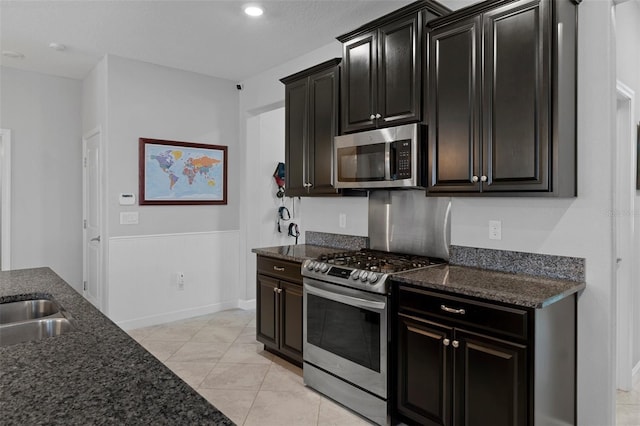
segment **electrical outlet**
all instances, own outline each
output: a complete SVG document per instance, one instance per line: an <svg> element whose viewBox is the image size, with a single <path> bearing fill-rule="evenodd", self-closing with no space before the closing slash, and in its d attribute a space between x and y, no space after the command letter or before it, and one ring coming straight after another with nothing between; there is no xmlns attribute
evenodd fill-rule
<svg viewBox="0 0 640 426"><path fill-rule="evenodd" d="M342 228L346 228L346 214L344 213L340 213L339 216L339 227Z"/></svg>
<svg viewBox="0 0 640 426"><path fill-rule="evenodd" d="M501 240L501 221L497 220L492 220L490 221L489 222L489 239L494 240Z"/></svg>
<svg viewBox="0 0 640 426"><path fill-rule="evenodd" d="M184 290L184 273L182 272L177 272L176 277L176 285L178 290Z"/></svg>

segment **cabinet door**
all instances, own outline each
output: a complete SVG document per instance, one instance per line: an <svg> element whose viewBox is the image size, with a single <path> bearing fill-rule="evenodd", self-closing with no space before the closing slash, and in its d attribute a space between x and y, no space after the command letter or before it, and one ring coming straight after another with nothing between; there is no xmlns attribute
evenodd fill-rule
<svg viewBox="0 0 640 426"><path fill-rule="evenodd" d="M376 112L382 116L376 121L379 127L418 121L422 119L421 98L421 53L419 31L422 14L416 13L408 17L380 28L378 34L378 106Z"/></svg>
<svg viewBox="0 0 640 426"><path fill-rule="evenodd" d="M287 196L295 196L304 195L308 192L305 184L307 181L306 163L307 165L308 123L308 79L302 79L285 86L285 124L286 128L285 135L285 187Z"/></svg>
<svg viewBox="0 0 640 426"><path fill-rule="evenodd" d="M308 170L309 182L312 186L308 189L311 194L334 194L338 192L333 185L334 181L333 154L334 139L338 131L339 67L335 67L324 72L313 75L309 79L310 102L309 115L309 143Z"/></svg>
<svg viewBox="0 0 640 426"><path fill-rule="evenodd" d="M284 354L302 363L303 321L303 294L301 285L281 281L280 286L281 292L279 293L280 303L280 322L281 328L280 351Z"/></svg>
<svg viewBox="0 0 640 426"><path fill-rule="evenodd" d="M480 42L480 18L476 17L432 30L429 36L429 67L430 87L429 91L428 192L461 192L480 191L480 182L473 182L473 177L478 175L480 160L480 136L479 132L480 108L479 66Z"/></svg>
<svg viewBox="0 0 640 426"><path fill-rule="evenodd" d="M527 404L528 379L527 374L527 347L525 346L456 329L454 342L458 342L459 347L455 349L455 380L454 425L475 426L511 426L526 425L528 417Z"/></svg>
<svg viewBox="0 0 640 426"><path fill-rule="evenodd" d="M257 340L275 349L278 349L278 315L277 296L278 281L272 278L259 274L257 277Z"/></svg>
<svg viewBox="0 0 640 426"><path fill-rule="evenodd" d="M451 347L445 344L451 341L452 333L451 328L399 315L398 319L397 376L396 406L398 413L419 424L426 425L451 425L452 380Z"/></svg>
<svg viewBox="0 0 640 426"><path fill-rule="evenodd" d="M548 1L525 0L514 2L502 7L484 13L484 65L483 172L487 179L483 185L482 191L546 191L550 189L549 169L550 165L550 113L549 109L551 93L549 70L550 47Z"/></svg>
<svg viewBox="0 0 640 426"><path fill-rule="evenodd" d="M375 128L376 120L370 117L376 114L377 104L376 88L377 80L377 31L373 31L343 44L343 65L344 87L341 97L342 121L342 132L351 132L359 130Z"/></svg>

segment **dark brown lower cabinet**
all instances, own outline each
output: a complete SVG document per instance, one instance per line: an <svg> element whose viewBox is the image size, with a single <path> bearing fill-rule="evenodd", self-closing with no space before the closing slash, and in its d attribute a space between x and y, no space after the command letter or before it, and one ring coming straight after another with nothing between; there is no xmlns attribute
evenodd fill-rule
<svg viewBox="0 0 640 426"><path fill-rule="evenodd" d="M420 425L515 426L550 424L575 424L575 297L571 297L542 309L534 309L500 305L401 286L397 293L394 341L395 352L392 362L395 366L392 414L394 422Z"/></svg>
<svg viewBox="0 0 640 426"><path fill-rule="evenodd" d="M256 336L257 340L264 344L266 349L302 366L302 321L303 297L299 263L284 261L258 256L257 293L257 325ZM299 282L295 281L299 276Z"/></svg>

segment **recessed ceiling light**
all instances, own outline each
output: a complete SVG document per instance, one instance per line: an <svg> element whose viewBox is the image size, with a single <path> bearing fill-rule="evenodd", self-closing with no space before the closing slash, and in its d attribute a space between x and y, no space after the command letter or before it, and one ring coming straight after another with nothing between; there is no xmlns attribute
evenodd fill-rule
<svg viewBox="0 0 640 426"><path fill-rule="evenodd" d="M17 59L23 59L25 55L19 52L7 50L3 50L5 51L2 51L2 55L6 57Z"/></svg>
<svg viewBox="0 0 640 426"><path fill-rule="evenodd" d="M263 13L263 9L257 6L249 6L244 9L245 13L250 16L254 17L261 16Z"/></svg>
<svg viewBox="0 0 640 426"><path fill-rule="evenodd" d="M63 44L53 42L49 44L49 46L50 48L57 51L64 51L66 48L67 47Z"/></svg>

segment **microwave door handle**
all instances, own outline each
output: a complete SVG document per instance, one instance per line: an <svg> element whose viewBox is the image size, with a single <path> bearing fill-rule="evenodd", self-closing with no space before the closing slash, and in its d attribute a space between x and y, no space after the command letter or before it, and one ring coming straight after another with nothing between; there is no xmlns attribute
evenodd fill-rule
<svg viewBox="0 0 640 426"><path fill-rule="evenodd" d="M328 291L311 286L305 283L304 288L307 293L328 299L334 301L365 309L373 309L383 311L387 303L383 302L372 301L360 298L345 295Z"/></svg>
<svg viewBox="0 0 640 426"><path fill-rule="evenodd" d="M385 158L384 165L385 181L390 181L391 179L391 142L386 142L385 145Z"/></svg>

